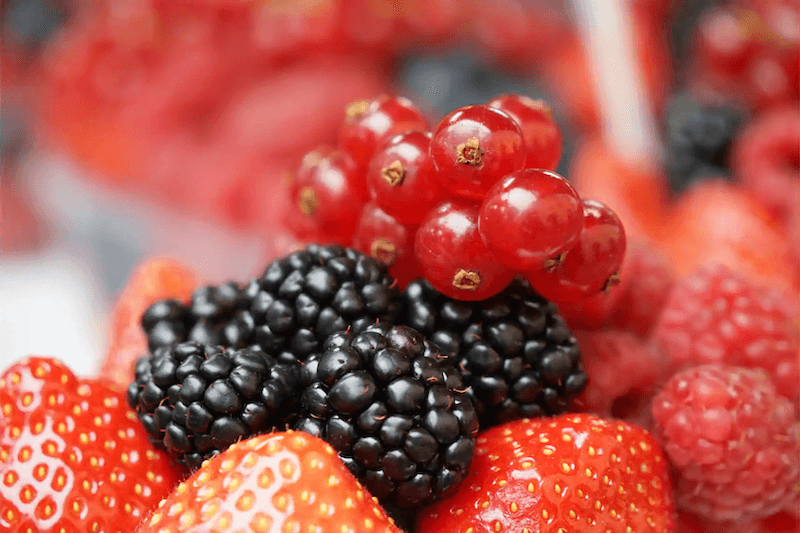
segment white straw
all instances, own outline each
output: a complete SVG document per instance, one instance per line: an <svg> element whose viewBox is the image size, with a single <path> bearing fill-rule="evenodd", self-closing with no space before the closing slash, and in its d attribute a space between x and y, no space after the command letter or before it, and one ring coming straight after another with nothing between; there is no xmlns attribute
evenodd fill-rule
<svg viewBox="0 0 800 533"><path fill-rule="evenodd" d="M655 124L644 93L641 69L634 56L635 39L633 35L630 6L628 0L573 0L573 5L584 46L593 71L593 80L599 100L604 139L609 146L617 152L622 159L634 165L649 166L656 163L658 155Z"/></svg>

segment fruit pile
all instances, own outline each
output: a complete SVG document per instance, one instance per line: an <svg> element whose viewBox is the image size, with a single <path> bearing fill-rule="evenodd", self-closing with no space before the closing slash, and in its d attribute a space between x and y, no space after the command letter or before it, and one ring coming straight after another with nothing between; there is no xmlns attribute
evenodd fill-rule
<svg viewBox="0 0 800 533"><path fill-rule="evenodd" d="M561 134L545 104L513 93L450 112L434 129L407 98L384 96L347 106L336 147L321 147L305 155L276 200L275 212L294 233L285 237L287 250L252 280L207 284L188 267L167 259L150 260L132 277L113 311L110 348L97 378L79 379L54 358L32 357L11 366L0 379L0 525L18 532L90 531L166 533L213 531L556 532L797 531L800 493L800 310L795 293L711 261L681 274L663 247L637 228L629 250L620 217L602 203L581 198L568 180L553 172L561 153ZM706 163L728 170L736 122L715 110L675 129L676 175L685 181ZM774 217L790 218L796 206L775 192L792 174L776 162L768 178L750 181ZM748 134L741 150L756 158L787 153L792 130L780 136ZM699 184L683 194L700 194L710 186ZM742 127L763 132L757 120Z"/></svg>

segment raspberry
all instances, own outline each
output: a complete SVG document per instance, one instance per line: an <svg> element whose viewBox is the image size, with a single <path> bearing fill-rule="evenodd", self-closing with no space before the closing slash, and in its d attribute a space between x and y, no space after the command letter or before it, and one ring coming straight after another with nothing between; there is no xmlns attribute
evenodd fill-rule
<svg viewBox="0 0 800 533"><path fill-rule="evenodd" d="M551 108L541 100L534 100L526 96L515 94L505 94L494 98L486 102L486 106L498 109L506 113L520 126L527 151L527 159L524 167L549 170L555 170L561 157L563 141L559 128L553 118Z"/></svg>
<svg viewBox="0 0 800 533"><path fill-rule="evenodd" d="M621 282L618 289L619 297L611 315L611 322L616 327L633 332L642 337L646 337L653 328L675 282L675 278L662 254L656 250L639 243L630 249L627 253L621 269Z"/></svg>
<svg viewBox="0 0 800 533"><path fill-rule="evenodd" d="M603 330L596 332L579 331L575 333L582 351L585 372L590 378L582 395L576 402L584 410L598 415L637 421L641 423L646 421L652 397L666 376L663 361L638 338L630 332L619 330Z"/></svg>
<svg viewBox="0 0 800 533"><path fill-rule="evenodd" d="M505 176L490 189L482 203L479 218L479 231L484 242L500 263L518 271L541 268L547 260L552 260L573 247L578 241L583 225L583 206L577 193L567 180L553 172L535 169L525 169Z"/></svg>
<svg viewBox="0 0 800 533"><path fill-rule="evenodd" d="M520 128L510 116L499 110L480 105L473 105L457 109L444 117L435 130L430 146L430 153L439 181L456 196L480 200L493 185L504 176L524 167L527 154Z"/></svg>
<svg viewBox="0 0 800 533"><path fill-rule="evenodd" d="M583 229L576 244L564 254L541 267L526 272L527 278L536 291L549 300L558 303L574 303L605 290L617 283L619 279L619 269L625 254L626 242L624 229L620 220L612 210L603 204L586 199L583 203Z"/></svg>
<svg viewBox="0 0 800 533"><path fill-rule="evenodd" d="M478 231L478 205L460 201L446 201L430 213L417 230L414 247L416 259L426 279L439 291L448 296L461 300L483 300L503 290L513 279L515 273L499 264L483 243Z"/></svg>
<svg viewBox="0 0 800 533"><path fill-rule="evenodd" d="M800 484L799 453L800 429L794 407L790 401L778 394L768 375L762 371L724 365L704 365L680 371L672 377L653 400L653 415L656 432L676 473L677 506L712 521L743 521L769 517L797 501Z"/></svg>
<svg viewBox="0 0 800 533"><path fill-rule="evenodd" d="M796 105L792 104L761 114L746 126L733 148L733 168L736 175L743 185L769 212L777 220L784 223L800 210L800 182L798 168L800 164L800 115Z"/></svg>
<svg viewBox="0 0 800 533"><path fill-rule="evenodd" d="M705 363L721 363L751 368L762 368L768 372L779 393L797 402L800 389L800 374L798 368L798 303L787 293L783 294L764 290L724 266L709 266L698 271L677 284L671 292L660 317L654 333L657 344L669 358L672 368Z"/></svg>

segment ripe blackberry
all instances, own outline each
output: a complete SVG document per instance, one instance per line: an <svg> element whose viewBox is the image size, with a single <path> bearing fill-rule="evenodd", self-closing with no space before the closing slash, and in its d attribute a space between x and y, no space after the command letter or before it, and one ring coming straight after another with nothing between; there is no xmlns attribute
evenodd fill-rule
<svg viewBox="0 0 800 533"><path fill-rule="evenodd" d="M405 311L399 322L418 330L435 344L450 363L458 368L480 415L481 427L485 429L512 419L562 413L568 409L571 399L580 394L585 386L587 377L582 367L581 352L576 339L553 304L536 294L524 280L517 278L503 292L486 300L475 302L460 301L443 296L422 279L408 285L404 293Z"/></svg>
<svg viewBox="0 0 800 533"><path fill-rule="evenodd" d="M301 415L295 428L325 439L336 449L342 459L373 495L386 505L404 508L430 503L449 495L462 480L472 458L478 426L478 417L471 400L463 391L463 384L457 371L441 362L441 353L412 328L375 325L360 333L341 332L328 337L320 353L308 357L301 374L305 385L301 400Z"/></svg>
<svg viewBox="0 0 800 533"><path fill-rule="evenodd" d="M322 342L333 333L347 329L358 332L377 322L392 323L401 307L400 293L383 263L352 249L312 244L305 249L275 261L268 266L262 276L241 288L233 283L197 289L187 309L174 301L157 302L144 313L142 324L148 335L151 350L186 340L235 348L256 347L286 363L302 360L318 350Z"/></svg>
<svg viewBox="0 0 800 533"><path fill-rule="evenodd" d="M219 453L238 440L287 425L294 411L299 378L297 365L284 365L261 351L243 349L236 351L185 341L170 347L162 347L137 361L134 380L128 388L128 402L145 428L153 444L169 453L181 464L193 470L199 467L203 461Z"/></svg>
<svg viewBox="0 0 800 533"><path fill-rule="evenodd" d="M733 108L717 107L706 107L678 98L673 101L668 111L666 168L671 187L676 194L698 179L705 177L730 177L730 150L732 142L738 131L743 119L741 112Z"/></svg>

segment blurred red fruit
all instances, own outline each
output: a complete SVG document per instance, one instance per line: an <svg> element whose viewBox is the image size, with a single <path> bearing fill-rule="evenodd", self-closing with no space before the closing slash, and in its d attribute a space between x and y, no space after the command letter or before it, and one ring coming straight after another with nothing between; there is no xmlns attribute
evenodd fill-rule
<svg viewBox="0 0 800 533"><path fill-rule="evenodd" d="M147 308L157 300L174 298L186 302L199 282L199 278L191 268L173 260L165 258L153 258L144 262L134 271L114 306L111 319L110 345L99 373L100 377L109 379L124 387L128 386L133 376L133 368L138 358L147 353L147 338L140 324L141 318Z"/></svg>

